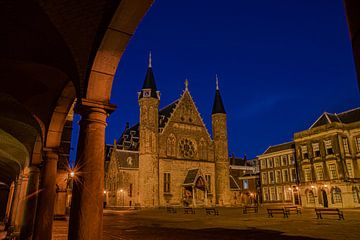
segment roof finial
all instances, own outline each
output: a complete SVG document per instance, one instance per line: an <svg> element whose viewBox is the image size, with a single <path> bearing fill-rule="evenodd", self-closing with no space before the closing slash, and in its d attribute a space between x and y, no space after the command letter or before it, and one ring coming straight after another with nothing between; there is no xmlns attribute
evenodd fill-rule
<svg viewBox="0 0 360 240"><path fill-rule="evenodd" d="M216 90L219 90L219 83L218 76L216 73Z"/></svg>
<svg viewBox="0 0 360 240"><path fill-rule="evenodd" d="M149 53L148 66L150 68L152 68L152 61L151 50Z"/></svg>
<svg viewBox="0 0 360 240"><path fill-rule="evenodd" d="M188 91L188 79L186 77L185 82L185 90Z"/></svg>

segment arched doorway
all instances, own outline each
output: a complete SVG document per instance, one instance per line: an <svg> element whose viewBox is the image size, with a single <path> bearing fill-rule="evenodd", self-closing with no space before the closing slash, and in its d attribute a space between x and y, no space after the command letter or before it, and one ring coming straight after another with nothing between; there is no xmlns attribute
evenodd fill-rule
<svg viewBox="0 0 360 240"><path fill-rule="evenodd" d="M324 208L328 208L328 199L326 191L323 189L321 189L321 193L323 206Z"/></svg>

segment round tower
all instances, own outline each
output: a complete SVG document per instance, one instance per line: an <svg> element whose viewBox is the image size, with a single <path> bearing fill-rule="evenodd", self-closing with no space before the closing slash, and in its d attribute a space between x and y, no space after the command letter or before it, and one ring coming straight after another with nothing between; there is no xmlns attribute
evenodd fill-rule
<svg viewBox="0 0 360 240"><path fill-rule="evenodd" d="M141 206L146 207L153 207L159 205L159 172L158 149L158 110L160 99L160 95L156 88L155 80L152 68L151 59L151 53L149 56L149 64L143 86L138 96L138 100L140 108L139 143L140 141L139 152L139 184L138 201Z"/></svg>
<svg viewBox="0 0 360 240"><path fill-rule="evenodd" d="M229 205L231 196L230 190L229 167L228 147L227 124L227 117L220 93L218 79L216 75L216 90L213 108L212 111L212 131L215 150L215 180L216 204L219 204L220 206Z"/></svg>

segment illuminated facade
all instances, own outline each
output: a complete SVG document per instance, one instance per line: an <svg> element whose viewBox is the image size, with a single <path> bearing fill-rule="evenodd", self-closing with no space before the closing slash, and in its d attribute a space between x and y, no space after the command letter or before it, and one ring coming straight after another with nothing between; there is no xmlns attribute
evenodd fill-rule
<svg viewBox="0 0 360 240"><path fill-rule="evenodd" d="M269 147L264 154L259 156L260 168L260 174L263 202L266 203L289 203L300 204L305 207L326 207L349 208L360 207L360 108L356 108L339 114L323 113L308 130L302 131L294 134L294 141L292 142Z"/></svg>
<svg viewBox="0 0 360 240"><path fill-rule="evenodd" d="M228 148L226 115L218 87L216 91L212 114L212 139L189 93L187 80L185 84L185 89L179 99L159 110L160 95L156 87L150 59L149 66L142 89L139 93L138 100L140 108L140 122L131 127L127 126L117 143L108 147L108 160L105 181L106 194L105 198L108 206L134 206L149 207L162 206L170 204L178 205L203 206L216 204L229 206L231 197L230 190Z"/></svg>
<svg viewBox="0 0 360 240"><path fill-rule="evenodd" d="M297 184L297 171L296 171L294 142L291 142L269 147L262 155L258 156L260 167L260 175L262 198L262 203L287 203L300 204L299 191Z"/></svg>
<svg viewBox="0 0 360 240"><path fill-rule="evenodd" d="M337 114L323 113L319 118L309 129L301 132L295 133L294 138L296 149L296 155L299 173L301 195L304 207L346 207L351 208L360 206L359 200L360 180L360 108Z"/></svg>

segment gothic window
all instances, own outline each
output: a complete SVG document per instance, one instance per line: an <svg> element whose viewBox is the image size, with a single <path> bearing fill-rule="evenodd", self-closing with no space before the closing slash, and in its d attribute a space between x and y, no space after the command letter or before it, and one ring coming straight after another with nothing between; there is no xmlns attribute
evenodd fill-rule
<svg viewBox="0 0 360 240"><path fill-rule="evenodd" d="M164 173L164 193L170 193L170 182L171 184L170 179L170 173Z"/></svg>
<svg viewBox="0 0 360 240"><path fill-rule="evenodd" d="M170 156L176 156L176 139L174 135L172 134L170 134L167 140L167 155Z"/></svg>
<svg viewBox="0 0 360 240"><path fill-rule="evenodd" d="M196 152L195 151L195 147L192 141L188 139L182 139L179 144L180 150L181 155L186 158L194 158Z"/></svg>

